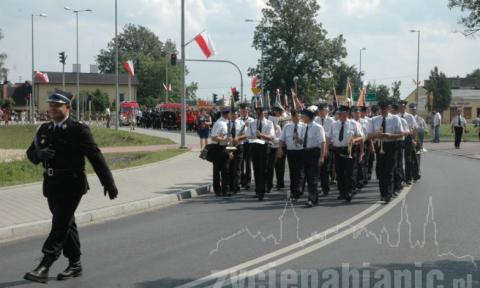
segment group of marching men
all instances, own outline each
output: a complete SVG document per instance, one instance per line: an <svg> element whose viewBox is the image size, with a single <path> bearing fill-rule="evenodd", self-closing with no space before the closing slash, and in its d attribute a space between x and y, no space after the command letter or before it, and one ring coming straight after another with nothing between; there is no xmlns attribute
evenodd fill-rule
<svg viewBox="0 0 480 288"><path fill-rule="evenodd" d="M403 100L399 105L382 102L370 107L361 107L341 105L331 113L328 103L308 106L300 110L293 109L287 112L279 105L274 106L271 111L257 107L251 112L246 104L240 104L239 109L226 108L221 111L221 116L215 123L211 132L211 140L215 150L213 161L213 189L217 196L230 196L239 192L241 188L249 190L253 168L255 191L255 197L262 202L265 194L272 192L274 173L276 176L276 190L284 188L285 165L288 161L290 184L289 200L296 203L304 192L308 192L306 207L313 207L319 203L319 181L323 195L328 195L332 184L336 182L339 192L338 199L350 203L355 194L361 191L371 178L374 160L376 160L376 176L379 182L381 200L387 203L401 191L402 187L420 179L420 158L416 133L418 117L406 112L408 104ZM415 111L415 104L410 104L410 110Z"/></svg>

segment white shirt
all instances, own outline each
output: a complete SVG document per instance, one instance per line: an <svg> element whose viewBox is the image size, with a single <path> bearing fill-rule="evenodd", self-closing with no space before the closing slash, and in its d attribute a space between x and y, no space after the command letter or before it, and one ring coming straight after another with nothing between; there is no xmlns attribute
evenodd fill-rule
<svg viewBox="0 0 480 288"><path fill-rule="evenodd" d="M405 119L408 125L409 130L412 131L418 128L418 125L415 118L412 114L405 112L403 113L398 114L401 118Z"/></svg>
<svg viewBox="0 0 480 288"><path fill-rule="evenodd" d="M385 129L385 133L400 134L405 132L403 128L403 125L400 117L393 115L389 113L385 118L385 124L386 122ZM372 118L372 122L371 124L369 133L374 133L383 132L382 125L383 119L383 115L379 115ZM381 140L384 142L392 142L397 141L399 140L386 139Z"/></svg>
<svg viewBox="0 0 480 288"><path fill-rule="evenodd" d="M335 121L327 137L330 139L334 147L347 147L349 143L351 137L364 137L360 127L357 122L350 119L347 119L345 122L339 120ZM342 141L339 140L339 137L342 126L342 123L344 123L343 136Z"/></svg>
<svg viewBox="0 0 480 288"><path fill-rule="evenodd" d="M316 118L315 116L314 122L315 122L323 127L326 135L328 135L330 130L332 126L335 121L333 117L325 116L325 118L320 118L322 117L318 116Z"/></svg>
<svg viewBox="0 0 480 288"><path fill-rule="evenodd" d="M287 124L286 124L283 129L280 137L280 141L284 143L285 143L287 151L288 150L302 150L304 145L300 144L296 144L294 140L295 123L291 122ZM303 130L305 129L305 124L300 122L297 125L297 129L298 137L300 138L304 134Z"/></svg>
<svg viewBox="0 0 480 288"><path fill-rule="evenodd" d="M441 124L441 120L442 118L439 112L436 112L436 113L433 118L433 125L436 126L440 125Z"/></svg>
<svg viewBox="0 0 480 288"><path fill-rule="evenodd" d="M248 125L247 130L245 134L249 139L256 140L261 140L259 141L248 141L250 142L254 142L262 144L264 143L264 140L258 139L256 135L256 131L258 130L260 125L259 123L261 123L261 128L260 132L267 135L272 137L272 139L275 135L273 124L269 119L263 118L261 122L257 119L256 119Z"/></svg>
<svg viewBox="0 0 480 288"><path fill-rule="evenodd" d="M272 142L272 148L278 148L279 146L280 139L282 132L282 131L281 127L277 124L274 123L274 130L275 134L273 139Z"/></svg>
<svg viewBox="0 0 480 288"><path fill-rule="evenodd" d="M211 135L211 137L226 137L228 134L228 120L222 117L220 117L214 124L212 128ZM212 140L212 143L217 144L221 144L219 145L225 146L228 144L223 142L221 143Z"/></svg>
<svg viewBox="0 0 480 288"><path fill-rule="evenodd" d="M305 129L303 130L303 134L301 134L301 139L305 141L304 142L303 146L307 149L316 148L321 148L321 144L325 143L325 134L324 129L321 125L314 122L307 124L303 124L305 125ZM305 133L307 137L305 140Z"/></svg>
<svg viewBox="0 0 480 288"><path fill-rule="evenodd" d="M454 116L451 122L451 125L455 127L462 127L467 124L467 123L466 119L463 116L459 115L461 116L455 115L457 116ZM459 123L459 117L460 119L460 126Z"/></svg>
<svg viewBox="0 0 480 288"><path fill-rule="evenodd" d="M410 129L408 123L405 118L400 117L402 125L402 127L404 131L404 133L410 133L411 130ZM405 137L402 137L398 140L405 140Z"/></svg>
<svg viewBox="0 0 480 288"><path fill-rule="evenodd" d="M414 116L417 123L417 129L423 131L425 131L427 127L425 120L420 116L418 115L416 115Z"/></svg>
<svg viewBox="0 0 480 288"><path fill-rule="evenodd" d="M362 117L364 118L360 118L358 122L359 122L362 128L362 132L363 132L365 139L366 137L367 139L371 124L371 118L367 117Z"/></svg>
<svg viewBox="0 0 480 288"><path fill-rule="evenodd" d="M228 130L228 135L229 137L233 137L232 132L232 125L234 125L235 129L235 136L237 137L241 136L242 128L244 129L243 133L245 133L244 123L242 120L238 119L234 120L236 121L228 120L227 128ZM238 144L242 144L244 142L242 142Z"/></svg>

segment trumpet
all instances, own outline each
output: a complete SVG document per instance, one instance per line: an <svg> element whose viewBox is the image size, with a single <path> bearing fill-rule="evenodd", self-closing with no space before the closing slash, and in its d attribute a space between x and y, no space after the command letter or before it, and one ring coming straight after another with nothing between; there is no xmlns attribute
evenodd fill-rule
<svg viewBox="0 0 480 288"><path fill-rule="evenodd" d="M379 139L380 145L379 143L380 147L380 152L378 153L382 154L385 154L385 152L383 148L383 140L381 139ZM383 133L383 130L380 129L379 131L378 129L378 133Z"/></svg>
<svg viewBox="0 0 480 288"><path fill-rule="evenodd" d="M353 146L354 142L354 136L351 134L349 138L348 147L348 158L351 159L353 158L352 155Z"/></svg>

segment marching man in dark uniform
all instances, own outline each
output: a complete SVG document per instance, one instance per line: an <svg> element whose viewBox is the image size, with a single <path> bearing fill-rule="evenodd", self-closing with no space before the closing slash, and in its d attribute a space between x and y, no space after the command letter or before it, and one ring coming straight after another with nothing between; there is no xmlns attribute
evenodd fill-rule
<svg viewBox="0 0 480 288"><path fill-rule="evenodd" d="M63 280L82 275L80 243L74 216L75 211L82 197L89 188L85 171L85 156L90 161L104 188L104 194L109 196L112 200L117 197L118 191L111 173L87 126L71 119L70 114L72 94L58 90L48 98L49 106L49 115L53 121L41 125L37 132L31 145L27 151L27 157L34 164L42 163L45 170L44 174L43 193L47 199L50 210L53 216L51 231L42 248L44 256L37 268L25 274L24 279L44 283L48 282L48 273L51 266L59 257L63 250L63 255L68 258L69 264L65 271L57 275L57 280Z"/></svg>

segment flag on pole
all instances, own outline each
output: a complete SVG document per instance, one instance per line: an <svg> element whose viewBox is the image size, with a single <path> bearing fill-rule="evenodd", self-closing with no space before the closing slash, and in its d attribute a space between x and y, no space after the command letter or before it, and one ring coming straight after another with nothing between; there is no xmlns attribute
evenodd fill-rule
<svg viewBox="0 0 480 288"><path fill-rule="evenodd" d="M172 83L168 84L168 86L164 83L163 82L163 86L165 90L165 91L170 92L172 91L172 87L171 84Z"/></svg>
<svg viewBox="0 0 480 288"><path fill-rule="evenodd" d="M208 34L204 31L196 36L194 39L199 46L203 53L207 59L214 55L215 55L216 51L215 52L215 47Z"/></svg>
<svg viewBox="0 0 480 288"><path fill-rule="evenodd" d="M35 74L36 78L38 78L44 83L49 83L48 73L47 75L47 73L43 73L39 71L36 71Z"/></svg>
<svg viewBox="0 0 480 288"><path fill-rule="evenodd" d="M358 101L357 102L357 106L361 107L365 107L366 106L366 102L364 101L366 101L365 96L366 98L366 89L367 88L363 87L360 92Z"/></svg>
<svg viewBox="0 0 480 288"><path fill-rule="evenodd" d="M333 109L334 111L338 110L338 99L336 94L336 90L334 86L333 88Z"/></svg>
<svg viewBox="0 0 480 288"><path fill-rule="evenodd" d="M123 63L123 66L130 76L134 76L135 74L133 62L132 60L128 60Z"/></svg>
<svg viewBox="0 0 480 288"><path fill-rule="evenodd" d="M351 106L353 98L353 90L352 88L350 79L348 79L347 84L346 100L346 104L347 106Z"/></svg>

